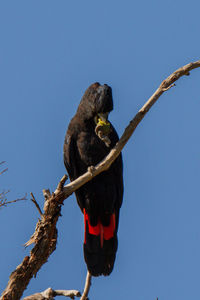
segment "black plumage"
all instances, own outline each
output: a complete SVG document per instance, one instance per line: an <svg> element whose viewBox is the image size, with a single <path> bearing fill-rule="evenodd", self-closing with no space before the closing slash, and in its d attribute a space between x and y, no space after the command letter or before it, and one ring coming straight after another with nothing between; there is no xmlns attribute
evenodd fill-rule
<svg viewBox="0 0 200 300"><path fill-rule="evenodd" d="M98 175L75 192L78 203L84 215L85 225L84 256L89 272L94 276L105 275L109 275L112 271L114 264L117 248L117 233L119 217L119 211L122 203L123 193L123 174L122 158L121 153L108 170ZM69 125L66 135L64 145L64 163L70 177L71 181L75 179L87 171L88 167L96 165L107 155L118 140L118 136L112 124L108 123L106 119L108 114L113 108L112 91L110 87L105 84L93 83L86 91L79 105L76 113ZM104 142L97 134L97 126L99 121L103 121L102 130L109 124L109 130L106 130L109 141L109 145Z"/></svg>

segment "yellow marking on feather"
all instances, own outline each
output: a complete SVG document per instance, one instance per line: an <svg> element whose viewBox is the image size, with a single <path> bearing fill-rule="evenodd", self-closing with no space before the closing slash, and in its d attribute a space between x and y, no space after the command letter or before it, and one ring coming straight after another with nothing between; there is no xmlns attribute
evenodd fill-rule
<svg viewBox="0 0 200 300"><path fill-rule="evenodd" d="M98 121L97 125L105 126L109 126L110 128L110 123L107 121L103 121L103 120L99 118Z"/></svg>

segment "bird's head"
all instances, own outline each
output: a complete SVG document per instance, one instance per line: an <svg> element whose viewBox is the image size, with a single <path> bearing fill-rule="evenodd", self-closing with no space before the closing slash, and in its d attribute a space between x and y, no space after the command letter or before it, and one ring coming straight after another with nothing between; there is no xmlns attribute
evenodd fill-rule
<svg viewBox="0 0 200 300"><path fill-rule="evenodd" d="M86 120L93 119L97 124L99 119L103 121L103 122L107 122L107 120L109 112L113 110L112 90L107 84L101 85L97 82L97 83L92 84L85 92L79 105L78 110L78 111L82 117Z"/></svg>
<svg viewBox="0 0 200 300"><path fill-rule="evenodd" d="M111 130L111 126L109 122L108 123L108 118L109 112L113 110L112 90L107 84L101 85L98 83L94 83L88 88L83 96L81 101L79 105L77 113L78 113L80 118L89 124L89 126L94 126L95 132L98 137L104 142L108 148L111 142L108 136Z"/></svg>

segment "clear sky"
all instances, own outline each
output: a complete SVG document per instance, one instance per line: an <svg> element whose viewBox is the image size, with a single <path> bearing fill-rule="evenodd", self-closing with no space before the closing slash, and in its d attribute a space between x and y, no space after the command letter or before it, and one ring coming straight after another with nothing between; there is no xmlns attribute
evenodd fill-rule
<svg viewBox="0 0 200 300"><path fill-rule="evenodd" d="M68 0L17 0L0 1L0 132L1 136L0 161L5 160L9 170L0 179L0 190L10 189L9 200L16 199L32 192L43 208L42 189L47 188L53 191L65 171L62 159L62 151L64 136L69 122L73 115L86 88L93 82L107 83L112 87L115 107L110 117L120 136L131 119L164 79L176 69L183 65L200 58L199 20L200 3L196 0L150 1L86 0L82 1ZM199 113L200 109L200 69L191 72L191 76L180 79L176 86L163 95L141 123L123 151L125 188L124 201L121 211L119 234L119 246L114 271L109 277L94 278L89 299L116 299L158 300L184 300L200 298L200 155ZM55 289L83 289L86 272L82 249L83 237L83 218L73 195L65 201L58 227L59 232L57 249L38 273L36 279L32 279L24 295L28 295L44 290L50 286ZM0 291L5 288L10 274L30 251L22 246L30 237L34 230L39 215L32 203L28 201L14 204L0 210Z"/></svg>

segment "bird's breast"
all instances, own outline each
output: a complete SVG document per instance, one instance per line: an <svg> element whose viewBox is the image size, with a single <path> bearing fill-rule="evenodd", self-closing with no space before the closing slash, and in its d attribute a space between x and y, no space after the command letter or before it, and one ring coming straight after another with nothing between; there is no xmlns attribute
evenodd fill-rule
<svg viewBox="0 0 200 300"><path fill-rule="evenodd" d="M109 153L110 149L107 147L105 145L98 137L95 133L91 132L81 132L78 137L77 140L77 146L81 160L88 166L92 165L96 165L98 163Z"/></svg>

